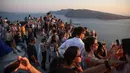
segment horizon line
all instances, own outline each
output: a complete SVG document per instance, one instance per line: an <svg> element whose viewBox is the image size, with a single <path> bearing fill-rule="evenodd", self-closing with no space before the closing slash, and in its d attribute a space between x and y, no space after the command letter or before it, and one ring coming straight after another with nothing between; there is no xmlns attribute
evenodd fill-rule
<svg viewBox="0 0 130 73"><path fill-rule="evenodd" d="M41 12L30 12L32 11L28 12L18 12L6 11L0 11L1 12L14 13L21 13L25 14L23 13L27 14L25 13L29 14L28 13L33 14L37 13L35 14L39 13L43 13L54 12L52 11L56 12L55 11L67 10L71 9L69 10L73 9L71 10L88 10L100 12L113 14L117 15L130 16L130 14L128 15L129 14L125 15L127 14L114 13L102 11L91 9L87 9L81 8L83 9L77 9L68 8L64 9L58 9L49 11Z"/></svg>

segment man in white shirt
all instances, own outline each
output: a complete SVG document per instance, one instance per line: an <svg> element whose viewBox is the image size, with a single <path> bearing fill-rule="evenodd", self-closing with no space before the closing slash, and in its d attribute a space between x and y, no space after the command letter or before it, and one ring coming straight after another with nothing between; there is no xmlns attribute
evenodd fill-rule
<svg viewBox="0 0 130 73"><path fill-rule="evenodd" d="M77 27L75 28L73 33L75 33L75 37L72 38L65 41L59 48L59 53L63 56L64 53L67 48L71 46L75 46L79 47L81 54L83 57L84 48L84 44L82 40L84 37L84 28L82 27Z"/></svg>

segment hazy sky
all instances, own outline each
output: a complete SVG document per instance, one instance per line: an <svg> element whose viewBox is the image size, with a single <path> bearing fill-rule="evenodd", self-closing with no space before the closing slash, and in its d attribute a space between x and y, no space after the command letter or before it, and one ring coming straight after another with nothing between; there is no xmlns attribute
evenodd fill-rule
<svg viewBox="0 0 130 73"><path fill-rule="evenodd" d="M113 13L125 15L130 15L130 0L0 0L0 11L18 12L29 12L33 13L42 12L44 13L50 11L64 9L70 8L77 9L88 9L100 11Z"/></svg>

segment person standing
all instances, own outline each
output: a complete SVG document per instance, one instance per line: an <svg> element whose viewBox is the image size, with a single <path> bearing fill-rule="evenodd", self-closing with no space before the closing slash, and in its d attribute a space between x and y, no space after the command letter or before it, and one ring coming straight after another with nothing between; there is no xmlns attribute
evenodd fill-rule
<svg viewBox="0 0 130 73"><path fill-rule="evenodd" d="M27 48L27 52L28 58L31 63L36 63L37 59L37 54L35 44L36 40L33 36L32 38L30 38Z"/></svg>
<svg viewBox="0 0 130 73"><path fill-rule="evenodd" d="M75 36L72 38L65 41L59 48L59 52L62 56L63 55L66 49L71 46L76 46L81 49L80 50L82 57L83 57L84 48L84 44L82 40L84 37L84 28L82 27L77 27L75 28L73 33L75 33Z"/></svg>

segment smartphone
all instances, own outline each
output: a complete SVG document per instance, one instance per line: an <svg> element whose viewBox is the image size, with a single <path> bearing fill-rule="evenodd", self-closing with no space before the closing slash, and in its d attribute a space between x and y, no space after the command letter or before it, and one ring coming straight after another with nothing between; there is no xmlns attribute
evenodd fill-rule
<svg viewBox="0 0 130 73"><path fill-rule="evenodd" d="M120 42L117 38L116 42L117 46L120 46Z"/></svg>
<svg viewBox="0 0 130 73"><path fill-rule="evenodd" d="M10 73L14 71L18 66L19 68L20 62L21 61L17 60L12 62L11 63L4 67L4 73Z"/></svg>

